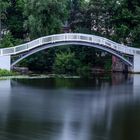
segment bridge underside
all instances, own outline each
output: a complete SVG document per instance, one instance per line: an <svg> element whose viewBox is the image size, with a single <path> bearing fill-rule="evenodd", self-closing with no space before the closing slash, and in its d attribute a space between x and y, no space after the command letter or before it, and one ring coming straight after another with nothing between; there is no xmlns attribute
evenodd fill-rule
<svg viewBox="0 0 140 140"><path fill-rule="evenodd" d="M90 43L86 42L71 41L69 42L56 42L55 44L55 42L40 46L37 47L24 53L25 54L21 53L20 55L21 57L16 60L10 65L10 62L7 57L7 61L9 62L5 62L8 64L7 67L0 66L0 68L4 68L9 70L11 68L24 59L29 56L42 50L43 50L53 47L67 45L74 45L87 46L96 48L107 52L120 59L123 63L129 67L131 67L132 71L135 72L140 72L140 67L138 63L138 60L140 60L140 56L134 56L134 66L132 61L131 63L131 61L126 59L123 55L123 54L120 53L116 51L105 46L104 46L97 44ZM3 56L0 58L0 62L1 60Z"/></svg>
<svg viewBox="0 0 140 140"><path fill-rule="evenodd" d="M96 48L107 52L118 58L123 62L120 63L126 65L124 66L132 67L132 65L133 65L131 61L126 59L121 53L114 51L114 50L104 46L96 44L91 43L83 42L82 43L77 41L78 42L74 41L69 41L71 42L62 42L52 43L38 47L31 50L27 52L24 53L26 54L21 54L21 57L14 61L11 65L11 67L15 66L15 65L27 57L33 54L42 50L44 50L52 47L66 45L74 45L87 46Z"/></svg>
<svg viewBox="0 0 140 140"><path fill-rule="evenodd" d="M87 46L96 48L107 52L117 57L121 60L127 65L131 66L133 65L132 62L131 62L124 57L121 53L117 52L116 51L111 49L104 46L103 46L96 44L84 42L77 42L79 41L75 42L71 41L69 42L63 42L51 43L46 45L40 46L31 50L27 52L22 56L21 57L11 64L11 66L13 66L20 62L22 60L29 56L38 52L42 50L43 50L54 47L66 45L74 45Z"/></svg>

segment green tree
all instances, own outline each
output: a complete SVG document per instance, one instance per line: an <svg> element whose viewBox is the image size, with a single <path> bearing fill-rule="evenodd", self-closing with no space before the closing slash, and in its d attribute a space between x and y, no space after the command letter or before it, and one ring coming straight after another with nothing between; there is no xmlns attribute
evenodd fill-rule
<svg viewBox="0 0 140 140"><path fill-rule="evenodd" d="M7 23L7 29L12 33L10 34L14 37L12 38L19 39L20 39L20 40L25 38L25 30L23 24L24 26L24 22L26 18L25 16L24 18L24 14L23 16L25 4L24 0L9 0L11 4L9 7L8 9L7 7L7 20L6 25Z"/></svg>
<svg viewBox="0 0 140 140"><path fill-rule="evenodd" d="M140 41L139 37L140 31L140 4L139 0L38 0L0 0L0 30L2 29L5 28L7 32L2 38L1 31L0 34L1 47L8 47L16 45L22 42L29 41L38 37L46 35L54 34L62 32L62 26L65 21L68 21L72 32L77 32L94 34L108 38L118 42L130 45L136 47L140 47ZM60 54L63 50L63 53L69 54L69 52L74 53L74 58L79 61L82 66L86 67L82 69L88 69L88 66L92 67L96 66L100 66L105 67L104 64L109 67L110 63L109 58L111 58L110 55L102 56L100 51L93 49L95 48L78 46L76 47L70 46L62 50L63 49L58 48L53 48L43 52L40 52L30 57L27 62L25 59L24 64L29 67L33 70L39 68L42 70L52 71L52 67L54 62L57 57L55 57L55 53ZM103 62L103 58L105 60L106 57L109 62Z"/></svg>
<svg viewBox="0 0 140 140"><path fill-rule="evenodd" d="M26 39L27 37L29 41L30 40L37 38L41 36L44 36L52 34L60 33L62 29L62 24L63 24L65 20L67 15L66 2L65 0L39 0L41 1L35 0L24 0L25 4L24 11L25 20L24 25L26 32ZM40 52L32 56L27 59L26 64L29 68L33 70L33 69L40 70L45 69L43 70L51 71L54 62L55 54L55 50L53 47L52 49L48 49L45 51ZM24 63L25 65L25 60ZM38 63L37 61L38 59Z"/></svg>
<svg viewBox="0 0 140 140"><path fill-rule="evenodd" d="M113 29L112 30L111 21L110 17L111 18L113 11L114 3L111 1L108 7L108 3L107 0L94 0L85 1L81 0L77 0L75 1L71 1L72 5L71 7L70 20L70 25L72 32L78 32L94 34L102 36L109 37ZM71 51L75 53L76 58L80 60L82 64L86 66L89 65L93 67L98 66L99 68L99 64L102 68L103 64L103 59L101 55L102 52L96 49L89 47L84 47L78 46L80 47L71 47ZM100 57L97 56L99 55ZM112 10L112 14L111 12Z"/></svg>
<svg viewBox="0 0 140 140"><path fill-rule="evenodd" d="M2 34L2 29L4 26L4 21L6 18L6 11L10 4L11 3L7 0L0 0L0 47L1 45L2 36L1 32ZM2 27L2 25L3 25L3 26Z"/></svg>
<svg viewBox="0 0 140 140"><path fill-rule="evenodd" d="M85 14L87 11L87 2L84 0L69 0L68 3L70 5L69 8L69 15L68 19L70 26L70 27L73 33L74 32L84 32L82 33L89 32L86 27L88 26L85 24L86 17Z"/></svg>
<svg viewBox="0 0 140 140"><path fill-rule="evenodd" d="M33 39L44 35L48 35L56 33L60 33L62 25L65 20L67 15L66 4L65 0L39 0L41 1L35 0L25 0L25 8L24 15L29 18L25 21L25 26L28 32L30 38Z"/></svg>
<svg viewBox="0 0 140 140"><path fill-rule="evenodd" d="M80 67L80 65L79 61L75 59L75 54L70 52L60 52L62 53L57 53L56 56L53 68L55 73L60 74L75 74L77 70L79 64Z"/></svg>
<svg viewBox="0 0 140 140"><path fill-rule="evenodd" d="M14 38L10 32L6 34L3 38L1 42L1 47L4 48L12 47L18 44L21 44L22 42L23 41L16 38Z"/></svg>
<svg viewBox="0 0 140 140"><path fill-rule="evenodd" d="M122 43L128 44L128 45L136 47L140 47L140 42L139 38L140 30L140 4L139 0L132 0L134 1L128 0L122 0L121 2L120 0L119 6L116 10L116 11L113 16L114 33L113 35L114 39Z"/></svg>

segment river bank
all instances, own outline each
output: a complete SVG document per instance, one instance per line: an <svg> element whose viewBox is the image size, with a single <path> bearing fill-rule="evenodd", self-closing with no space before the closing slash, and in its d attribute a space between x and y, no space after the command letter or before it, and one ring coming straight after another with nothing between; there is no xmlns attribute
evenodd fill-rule
<svg viewBox="0 0 140 140"><path fill-rule="evenodd" d="M64 79L68 78L72 78L75 79L82 78L79 76L75 76L61 75L57 75L53 74L49 75L41 74L34 74L32 75L20 75L6 76L0 76L0 80L5 79L35 79L50 78L66 78Z"/></svg>
<svg viewBox="0 0 140 140"><path fill-rule="evenodd" d="M87 73L84 75L64 74L56 74L41 72L33 72L29 71L31 72L25 74L24 72L24 74L19 72L11 71L4 70L0 70L0 79L35 79L50 78L57 78L72 79L77 79L81 78L92 79L95 77L107 77L112 75L113 74L125 74L121 72L103 71L99 70L98 70Z"/></svg>

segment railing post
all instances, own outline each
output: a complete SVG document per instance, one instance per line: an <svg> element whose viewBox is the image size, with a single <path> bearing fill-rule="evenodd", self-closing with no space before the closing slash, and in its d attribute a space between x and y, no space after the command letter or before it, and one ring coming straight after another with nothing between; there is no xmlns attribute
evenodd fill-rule
<svg viewBox="0 0 140 140"><path fill-rule="evenodd" d="M104 45L105 45L105 41L103 37L102 39L99 40L101 40L101 44Z"/></svg>
<svg viewBox="0 0 140 140"><path fill-rule="evenodd" d="M93 43L93 36L91 36L91 43Z"/></svg>
<svg viewBox="0 0 140 140"><path fill-rule="evenodd" d="M39 38L39 45L42 45L42 38Z"/></svg>
<svg viewBox="0 0 140 140"><path fill-rule="evenodd" d="M2 49L0 49L0 56L2 56Z"/></svg>
<svg viewBox="0 0 140 140"><path fill-rule="evenodd" d="M67 38L66 34L67 36L66 32L64 35L64 39L66 42L66 36Z"/></svg>
<svg viewBox="0 0 140 140"><path fill-rule="evenodd" d="M79 34L77 34L77 39L79 42Z"/></svg>
<svg viewBox="0 0 140 140"><path fill-rule="evenodd" d="M14 47L14 54L16 54L16 47Z"/></svg>
<svg viewBox="0 0 140 140"><path fill-rule="evenodd" d="M67 34L67 41L69 41L69 34Z"/></svg>
<svg viewBox="0 0 140 140"><path fill-rule="evenodd" d="M27 50L29 50L29 43L27 43Z"/></svg>
<svg viewBox="0 0 140 140"><path fill-rule="evenodd" d="M54 43L55 42L54 37L54 36L55 35L51 36L51 41L52 39L51 43Z"/></svg>

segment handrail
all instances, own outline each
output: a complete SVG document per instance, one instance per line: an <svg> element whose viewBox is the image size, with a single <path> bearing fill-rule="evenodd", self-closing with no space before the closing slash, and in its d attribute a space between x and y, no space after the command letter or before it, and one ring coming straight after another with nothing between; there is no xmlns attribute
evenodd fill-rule
<svg viewBox="0 0 140 140"><path fill-rule="evenodd" d="M8 48L4 48L0 49L0 56L9 55L13 55L28 51L42 45L44 45L52 43L64 42L77 41L83 43L81 42L86 42L94 44L102 45L103 46L114 50L121 53L132 55L140 55L140 49L126 46L127 45L120 44L105 38L99 36L86 34L76 33L67 33L63 34L58 34L47 36L42 37L29 42L24 44L19 45L14 47Z"/></svg>

